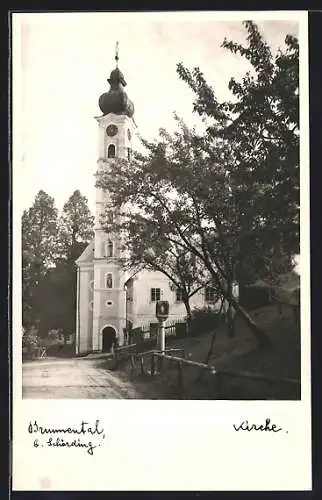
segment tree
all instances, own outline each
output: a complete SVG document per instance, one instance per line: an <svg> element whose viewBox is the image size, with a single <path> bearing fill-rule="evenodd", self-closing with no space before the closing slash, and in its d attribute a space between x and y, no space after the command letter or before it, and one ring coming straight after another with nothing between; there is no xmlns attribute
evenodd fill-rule
<svg viewBox="0 0 322 500"><path fill-rule="evenodd" d="M37 350L40 344L40 340L38 336L38 331L33 327L32 327L28 330L23 331L22 341L23 355L32 358L36 355Z"/></svg>
<svg viewBox="0 0 322 500"><path fill-rule="evenodd" d="M288 264L291 255L298 247L298 102L298 42L292 37L286 37L286 53L280 52L274 59L253 22L246 22L248 48L225 41L225 47L246 57L253 67L253 74L248 73L241 83L231 80L230 87L235 97L234 102L219 103L197 67L192 73L178 65L178 73L197 94L194 109L211 122L205 135L199 136L178 120L179 130L172 137L161 129L160 140L153 143L144 142L147 151L145 155L137 154L130 163L120 160L111 164L108 170L98 175L98 186L109 190L115 207L121 208L127 202L132 203L151 227L158 228L159 240L179 246L184 252L190 252L202 262L216 286L232 307L239 313L251 330L262 343L268 342L268 337L240 305L232 293L232 284L248 267L259 277L267 272L267 260L272 264L272 255L281 255ZM133 218L133 211L123 212L122 217Z"/></svg>
<svg viewBox="0 0 322 500"><path fill-rule="evenodd" d="M39 294L38 305L40 322L39 327L40 336L46 337L49 331L53 329L62 330L65 340L69 334L75 332L76 310L76 274L74 271L72 262L60 260L56 264L56 266L48 270L39 287Z"/></svg>
<svg viewBox="0 0 322 500"><path fill-rule="evenodd" d="M159 241L154 241L154 247L148 247L148 251L144 252L142 261L144 262L146 267L150 267L152 270L161 272L168 277L172 285L180 296L186 309L187 317L187 329L190 330L192 319L192 314L191 310L190 299L210 282L209 276L194 254L178 245L175 241L165 241L159 238Z"/></svg>
<svg viewBox="0 0 322 500"><path fill-rule="evenodd" d="M138 213L131 212L130 217L125 216L124 212L121 217L116 217L112 220L108 215L110 211L108 206L106 214L102 221L106 232L122 235L119 239L120 248L123 255L128 257L122 260L124 269L146 269L160 272L168 278L172 286L180 295L186 309L188 330L191 323L191 312L190 299L208 283L210 279L204 268L195 256L189 251L183 249L174 242L171 242L160 237L159 228Z"/></svg>
<svg viewBox="0 0 322 500"><path fill-rule="evenodd" d="M63 330L65 340L69 334L75 332L76 312L76 298L77 294L76 285L76 261L90 241L94 234L93 229L94 219L89 210L87 198L81 194L77 189L69 198L64 205L61 215L58 222L58 244L60 256L56 261L56 266L48 271L43 282L41 297L41 331L43 335L51 329L59 329Z"/></svg>
<svg viewBox="0 0 322 500"><path fill-rule="evenodd" d="M33 204L28 210L24 210L22 217L22 273L23 295L23 325L26 326L34 325L39 318L39 313L37 305L39 286L48 269L53 266L57 255L57 210L55 207L54 199L41 189L36 196Z"/></svg>
<svg viewBox="0 0 322 500"><path fill-rule="evenodd" d="M267 338L264 333L240 306L227 284L233 283L233 278L228 274L231 270L231 264L227 257L227 248L232 255L231 235L237 233L237 225L232 224L232 219L227 218L227 209L230 191L227 187L225 169L229 154L225 144L211 145L210 149L207 140L198 136L179 121L180 128L173 138L162 129L159 143L144 143L150 153L145 156L139 154L129 163L122 159L111 164L108 170L98 173L97 187L109 189L112 202L118 211L127 201L139 211L148 233L154 228L153 237L154 241L162 241L164 245L174 245L184 253L189 253L201 262L217 290L243 317L256 336L263 341ZM120 211L121 218L127 220L129 225L133 224L136 216L133 209Z"/></svg>
<svg viewBox="0 0 322 500"><path fill-rule="evenodd" d="M59 220L59 237L62 255L66 258L77 259L83 249L94 236L93 228L94 224L94 218L91 214L88 204L87 198L81 194L79 190L75 190L74 192L66 202L63 207L62 215Z"/></svg>
<svg viewBox="0 0 322 500"><path fill-rule="evenodd" d="M229 182L240 188L240 195L236 200L238 209L248 215L241 222L242 231L246 236L241 243L238 270L239 280L248 282L259 276L264 277L274 274L274 263L285 272L293 268L292 256L299 252L299 47L297 39L289 35L285 39L286 51L279 51L274 58L255 23L248 21L244 23L247 31L247 47L224 39L223 46L228 50L245 58L250 63L251 69L239 83L233 77L228 85L235 97L234 102L219 103L212 88L206 82L199 68L190 71L180 63L177 68L178 74L190 87L196 95L194 110L209 121L208 135L215 140L227 141L231 145L233 154L232 163L229 167ZM251 210L244 206L251 202Z"/></svg>
<svg viewBox="0 0 322 500"><path fill-rule="evenodd" d="M249 62L251 69L239 83L233 77L228 85L235 97L235 101L219 103L212 88L206 82L199 68L190 71L180 63L177 68L178 74L190 87L196 95L193 109L209 122L208 135L215 140L223 140L231 145L233 154L232 161L228 168L230 189L232 185L239 190L239 196L235 198L236 207L243 216L238 225L240 234L235 239L235 245L240 249L235 262L235 272L241 288L259 278L271 281L277 274L290 271L294 265L293 257L299 250L299 47L297 39L289 35L285 39L286 51L279 50L275 57L261 35L257 26L251 21L246 21L247 39L246 47L225 39L222 46L230 51L243 57ZM251 203L252 207L244 206ZM232 208L233 201L228 206Z"/></svg>

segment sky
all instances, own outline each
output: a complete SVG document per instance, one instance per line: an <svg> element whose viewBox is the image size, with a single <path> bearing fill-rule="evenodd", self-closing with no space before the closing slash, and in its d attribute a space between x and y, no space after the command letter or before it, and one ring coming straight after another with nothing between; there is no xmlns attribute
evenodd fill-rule
<svg viewBox="0 0 322 500"><path fill-rule="evenodd" d="M94 117L101 114L98 105L99 96L110 89L106 79L114 68L115 42L119 41L119 66L127 82L126 92L135 105L135 118L140 135L148 139L156 138L159 128L164 127L171 131L174 125L173 115L174 111L190 125L198 125L200 118L192 112L193 94L176 73L176 64L182 62L190 69L198 65L220 99L230 99L228 84L231 77L241 78L249 68L248 63L220 46L225 37L237 42L245 42L246 32L241 21L250 17L248 12L238 19L220 20L224 13L184 13L121 13L106 13L15 14L13 25L13 147L14 190L19 187L18 207L22 210L32 205L36 193L42 189L55 199L58 210L75 190L79 189L88 199L90 208L94 212L95 202L94 176L98 154L98 126ZM298 36L298 23L295 16L283 14L289 19L275 20L273 15L267 15L266 20L255 20L274 53L283 44L287 33Z"/></svg>

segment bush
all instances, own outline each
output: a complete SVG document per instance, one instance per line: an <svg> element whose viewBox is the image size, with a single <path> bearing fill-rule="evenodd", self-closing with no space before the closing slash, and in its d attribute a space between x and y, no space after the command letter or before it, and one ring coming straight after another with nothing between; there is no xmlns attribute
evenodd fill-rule
<svg viewBox="0 0 322 500"><path fill-rule="evenodd" d="M25 330L23 333L22 339L22 343L23 357L25 357L31 359L35 358L37 354L38 349L40 345L40 339L38 336L38 331L34 328L33 327L29 330Z"/></svg>
<svg viewBox="0 0 322 500"><path fill-rule="evenodd" d="M63 343L58 343L47 346L47 356L62 357L73 357L75 354L75 348L74 344L68 344L64 345Z"/></svg>
<svg viewBox="0 0 322 500"><path fill-rule="evenodd" d="M191 335L198 335L210 332L211 331L218 326L219 322L219 315L218 311L214 311L207 307L200 309L196 309L192 311L192 317L190 331Z"/></svg>
<svg viewBox="0 0 322 500"><path fill-rule="evenodd" d="M270 305L270 301L269 292L267 289L261 287L251 286L247 286L249 287L244 287L240 289L240 293L239 302L246 310L250 311L255 310L261 307L264 307Z"/></svg>
<svg viewBox="0 0 322 500"><path fill-rule="evenodd" d="M178 338L185 338L187 335L187 323L179 322L178 321L175 325L175 336Z"/></svg>
<svg viewBox="0 0 322 500"><path fill-rule="evenodd" d="M139 328L132 329L131 334L131 343L134 343L138 345L144 343L144 333L142 328L141 327L137 327Z"/></svg>

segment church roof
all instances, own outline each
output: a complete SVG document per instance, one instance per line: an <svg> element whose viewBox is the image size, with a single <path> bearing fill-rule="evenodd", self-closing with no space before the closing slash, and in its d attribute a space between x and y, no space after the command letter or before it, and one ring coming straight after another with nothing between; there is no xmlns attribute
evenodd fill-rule
<svg viewBox="0 0 322 500"><path fill-rule="evenodd" d="M91 242L88 245L80 256L76 261L76 264L85 263L90 263L93 261L94 253L94 237Z"/></svg>
<svg viewBox="0 0 322 500"><path fill-rule="evenodd" d="M111 72L110 77L107 81L110 85L109 91L102 94L99 99L99 106L104 116L110 113L113 113L119 115L126 115L133 118L134 110L134 106L132 102L128 97L125 91L124 92L124 87L127 85L123 74L118 67L118 48L115 57L116 63L116 68Z"/></svg>

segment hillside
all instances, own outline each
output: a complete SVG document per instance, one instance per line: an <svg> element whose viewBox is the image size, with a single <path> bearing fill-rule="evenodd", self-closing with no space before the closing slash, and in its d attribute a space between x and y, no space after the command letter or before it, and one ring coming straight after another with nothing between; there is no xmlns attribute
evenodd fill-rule
<svg viewBox="0 0 322 500"><path fill-rule="evenodd" d="M280 315L276 305L257 309L251 313L256 320L266 331L273 341L273 346L264 348L258 347L256 340L240 319L236 319L236 333L233 339L228 338L224 326L219 327L216 331L216 340L210 362L217 370L228 369L244 372L258 373L268 377L300 379L300 329L295 323L290 308L284 307ZM206 374L198 383L200 369L193 367L186 367L184 371L184 399L300 399L300 387L287 384L275 384L242 378ZM147 398L161 399L168 398L178 398L177 387L178 376L176 366L171 362L166 362L166 368L163 372L162 376L158 376L153 379L148 375L141 375L138 367L132 372L127 364L123 369L140 385L140 389L145 393ZM185 357L194 361L205 362L211 341L211 333L195 337L180 339L167 339L167 347L184 349ZM150 367L150 361L146 358L145 365L146 372Z"/></svg>

